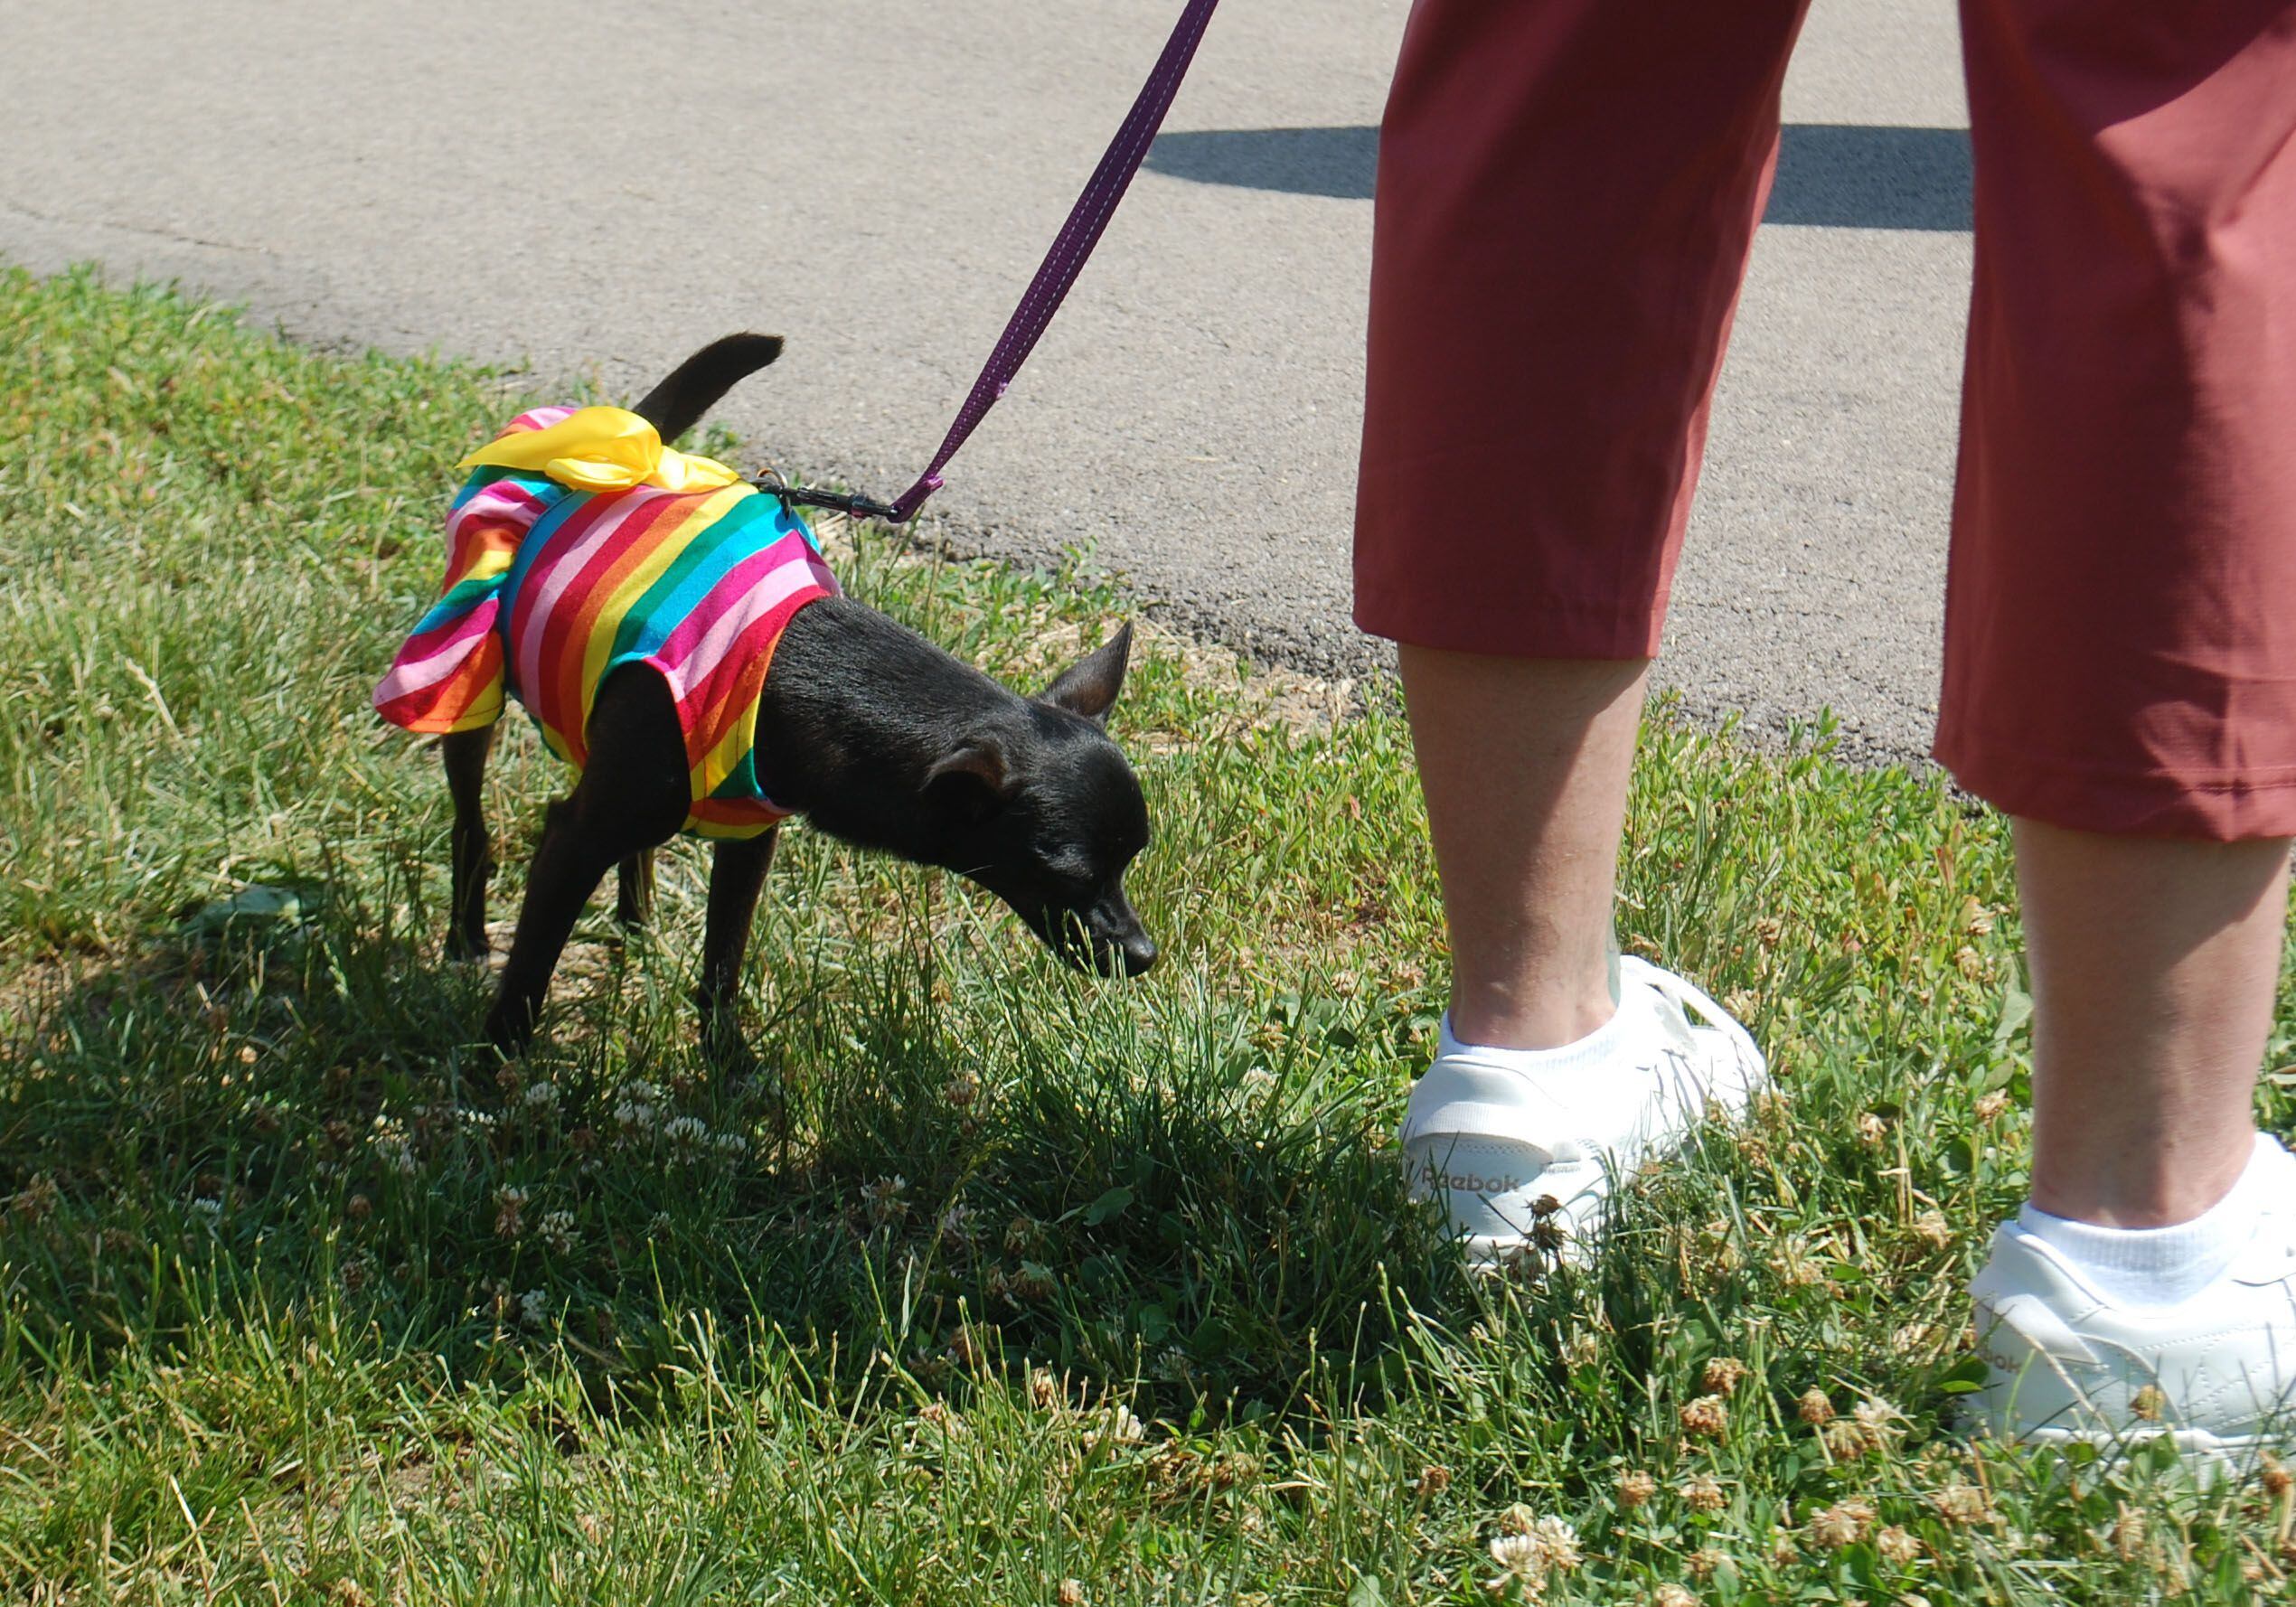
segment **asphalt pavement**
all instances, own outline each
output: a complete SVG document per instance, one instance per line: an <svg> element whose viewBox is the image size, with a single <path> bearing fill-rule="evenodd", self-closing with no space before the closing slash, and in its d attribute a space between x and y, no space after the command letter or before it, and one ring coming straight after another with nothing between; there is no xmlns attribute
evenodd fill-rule
<svg viewBox="0 0 2296 1607"><path fill-rule="evenodd" d="M927 458L1178 14L1176 0L863 1L534 7L420 0L361 7L287 0L91 0L9 9L0 74L0 257L47 272L86 259L242 303L255 321L323 345L457 353L634 396L689 348L738 327L784 333L788 354L721 409L764 457L890 496ZM1359 674L1387 658L1348 623L1348 560L1376 124L1407 7L1400 0L1229 0L1133 193L1035 358L952 469L930 531L956 550L1040 563L1079 545L1175 626L1324 675ZM1961 341L1970 267L1968 141L1952 7L1943 0L1818 0L1785 90L1786 142L1725 371L1660 676L1703 716L1738 712L1756 733L1834 708L1854 756L1916 758L1933 719Z"/></svg>

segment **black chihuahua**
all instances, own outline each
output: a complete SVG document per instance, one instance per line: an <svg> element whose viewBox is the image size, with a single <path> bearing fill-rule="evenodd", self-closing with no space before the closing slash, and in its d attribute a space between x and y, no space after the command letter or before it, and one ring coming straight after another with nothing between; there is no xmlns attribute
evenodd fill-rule
<svg viewBox="0 0 2296 1607"><path fill-rule="evenodd" d="M773 649L756 719L759 779L768 797L836 838L964 874L1003 899L1064 962L1105 974L1145 973L1158 954L1124 896L1124 872L1149 839L1147 814L1136 776L1104 727L1126 672L1131 627L1066 671L1038 698L1022 698L885 616L842 597L825 597L799 609ZM532 1038L554 968L582 908L608 868L619 866L617 919L636 927L651 915L654 850L680 831L691 808L689 760L670 689L650 667L625 664L598 689L586 730L589 761L569 796L550 804L487 1034L499 1049L514 1055ZM720 1064L743 1058L732 1013L753 917L778 833L717 842L709 884L698 1004L705 1046ZM473 959L485 954L485 887L492 861L480 794L494 726L445 735L440 741L454 809L449 956ZM686 432L734 384L779 355L778 338L736 334L695 352L634 409L668 442Z"/></svg>

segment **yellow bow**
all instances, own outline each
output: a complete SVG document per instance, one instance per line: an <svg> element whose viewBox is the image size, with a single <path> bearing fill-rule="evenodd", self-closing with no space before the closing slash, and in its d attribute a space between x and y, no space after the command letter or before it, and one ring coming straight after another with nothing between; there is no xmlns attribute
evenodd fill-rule
<svg viewBox="0 0 2296 1607"><path fill-rule="evenodd" d="M643 484L678 493L708 490L735 484L742 478L736 471L713 459L665 446L654 426L639 415L623 409L598 406L583 408L549 428L505 435L462 459L457 467L495 466L541 472L567 486L587 491L621 491Z"/></svg>

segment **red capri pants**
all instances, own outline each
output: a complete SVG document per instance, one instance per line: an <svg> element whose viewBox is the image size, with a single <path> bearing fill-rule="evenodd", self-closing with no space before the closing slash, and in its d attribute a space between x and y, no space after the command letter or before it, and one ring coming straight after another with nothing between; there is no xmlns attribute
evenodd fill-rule
<svg viewBox="0 0 2296 1607"><path fill-rule="evenodd" d="M1968 788L2006 811L2081 830L2226 839L2296 834L2296 0L1962 0L1975 167L1975 256L1935 754ZM1807 0L1417 0L1381 133L1356 562L1358 624L1409 644L1512 657L1633 659L1652 656L1699 463L1711 391L1778 145L1780 86Z"/></svg>

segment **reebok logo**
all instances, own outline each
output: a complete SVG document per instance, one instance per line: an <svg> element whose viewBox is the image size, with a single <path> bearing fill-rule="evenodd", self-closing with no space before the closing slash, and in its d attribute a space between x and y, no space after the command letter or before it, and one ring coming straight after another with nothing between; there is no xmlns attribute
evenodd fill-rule
<svg viewBox="0 0 2296 1607"><path fill-rule="evenodd" d="M1480 1195L1493 1195L1511 1192L1523 1186L1518 1179L1503 1177L1485 1178L1476 1174L1445 1174L1429 1170L1437 1184L1448 1190Z"/></svg>

